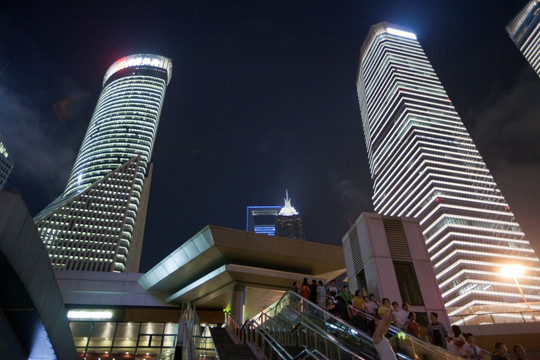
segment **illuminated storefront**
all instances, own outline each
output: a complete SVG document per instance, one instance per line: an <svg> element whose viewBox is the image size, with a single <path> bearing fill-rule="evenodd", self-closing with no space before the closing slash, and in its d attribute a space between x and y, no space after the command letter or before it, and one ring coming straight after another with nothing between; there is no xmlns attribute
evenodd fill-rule
<svg viewBox="0 0 540 360"><path fill-rule="evenodd" d="M86 321L71 321L70 325L79 359L93 360L108 359L173 359L175 350L178 327L178 323L166 322L122 322L100 321Z"/></svg>

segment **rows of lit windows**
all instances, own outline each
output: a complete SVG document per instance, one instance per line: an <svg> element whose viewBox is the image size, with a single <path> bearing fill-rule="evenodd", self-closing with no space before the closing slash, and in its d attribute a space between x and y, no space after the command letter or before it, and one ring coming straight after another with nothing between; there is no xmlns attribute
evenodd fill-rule
<svg viewBox="0 0 540 360"><path fill-rule="evenodd" d="M433 126L433 121L426 123L418 122L418 118L422 118L426 115L422 113L424 105L418 108L414 108L417 104L408 102L406 106L408 111L404 113L396 120L396 124L392 131L387 134L384 132L379 133L375 132L372 133L373 151L372 158L378 162L381 158L384 162L384 155L377 152L377 147L376 145L378 137L386 135L385 137L381 138L382 144L382 149L386 148L386 143L392 142L395 144L401 137L394 135L397 134L404 134L408 132L412 125L419 125L414 127L416 129L427 134L445 134L452 140L448 142L456 145L462 142L467 142L468 140L465 133L465 129L461 126L461 130L458 126L451 129L440 128L440 129ZM405 98L401 97L399 99L400 108L402 107L401 103L405 103ZM425 137L429 140L429 135ZM388 124L385 126L389 126L393 124ZM403 126L408 126L407 128L403 128ZM399 111L396 106L396 111Z"/></svg>
<svg viewBox="0 0 540 360"><path fill-rule="evenodd" d="M416 169L415 173L410 175L413 178L417 178L419 174L427 179L421 178L417 180L417 186L413 189L408 189L409 193L414 190L414 193L419 190L423 189L422 183L430 179L435 179L441 181L449 186L455 184L464 188L468 188L472 190L485 191L496 195L499 192L492 188L493 182L488 179L481 179L474 176L465 176L463 172L448 170L449 171L443 170L424 160L420 164L420 168ZM387 201L388 190L384 191L377 191L376 199L374 195L374 201L376 205L376 210L380 208L379 202ZM391 204L391 206L396 206L399 204Z"/></svg>
<svg viewBox="0 0 540 360"><path fill-rule="evenodd" d="M455 263L456 259L472 258L473 262L465 261L460 264L466 267L475 268L474 260L483 260L490 278L499 277L496 263L514 260L518 262L538 261L523 234L480 156L417 40L382 33L384 29L380 26L371 30L375 35L367 40L363 47L358 82L359 98L371 172L374 183L374 200L375 210L385 215L403 215L420 217L424 233L429 245L429 253L437 257L437 271ZM489 287L473 287L501 299L507 294L517 292L510 285L507 290L500 292ZM455 292L448 292L445 297L447 304L456 305L471 302L466 295L457 302L448 302ZM470 245L475 241L488 241L485 247L482 243ZM453 278L459 281L465 273Z"/></svg>
<svg viewBox="0 0 540 360"><path fill-rule="evenodd" d="M435 198L430 208L425 208L425 212L421 214L423 219L421 223L427 224L436 216L440 215L442 213L454 213L464 215L479 216L477 217L496 219L497 221L504 220L514 223L513 218L514 218L513 214L504 207L497 207L497 206L485 201L475 201L468 199L445 196Z"/></svg>
<svg viewBox="0 0 540 360"><path fill-rule="evenodd" d="M430 238L447 225L459 225L477 227L482 227L492 229L503 229L506 231L514 231L522 234L520 227L515 222L511 221L493 220L486 217L478 218L474 217L460 216L456 214L452 214L450 218L448 212L444 212L440 217L432 221L431 225L427 225L424 229L424 235L428 244L430 243Z"/></svg>
<svg viewBox="0 0 540 360"><path fill-rule="evenodd" d="M522 256L525 260L529 261L534 253L533 249L526 249L513 247L509 244L503 245L498 245L486 243L479 243L471 241L465 241L453 240L440 249L440 250L433 254L432 261L436 261L437 266L441 265L446 259L440 260L439 257L443 256L449 253L453 248L462 249L468 248L470 249L479 248L483 249L487 252L491 252L495 251L501 254L526 253L530 256ZM500 239L497 239L499 243L500 243Z"/></svg>
<svg viewBox="0 0 540 360"><path fill-rule="evenodd" d="M380 80L385 82L377 87L377 92L372 94L373 98L373 102L367 107L369 116L373 116L373 114L379 114L374 110L381 106L381 98L380 93L393 95L397 93L389 91L396 82L408 83L412 86L417 85L435 86L440 88L439 97L434 98L437 99L441 98L446 99L446 95L442 86L438 83L429 79L423 79L423 72L411 71L409 69L405 69L396 63L396 59L392 59L387 65L386 71L382 70L379 73L386 76ZM366 101L372 101L369 97ZM427 69L426 70L431 71L431 69ZM377 116L374 117L376 120Z"/></svg>
<svg viewBox="0 0 540 360"><path fill-rule="evenodd" d="M399 157L404 157L401 151L394 153L391 152L409 131L412 127L412 125L416 125L420 128L429 129L429 123L433 123L438 122L438 125L442 125L440 121L436 121L432 117L420 116L404 112L397 121L399 126L393 129L398 135L393 135L391 132L388 137L382 143L382 149L375 154L374 161L375 161L373 175L376 177L380 167L391 162L390 158ZM475 152L453 145L442 144L437 146L442 148L449 154L454 154L468 158L481 160L481 157ZM403 146L410 147L424 145L433 146L433 143L420 140L422 136L420 133L415 133L415 137L420 138L415 141L406 142ZM453 128L458 134L464 130L458 127ZM446 123L442 128L446 127Z"/></svg>
<svg viewBox="0 0 540 360"><path fill-rule="evenodd" d="M392 63L388 70L388 75L384 82L386 82L385 87L380 89L380 92L373 95L377 95L372 105L368 105L368 114L373 115L375 119L378 118L380 111L376 112L374 110L384 108L389 102L391 97L395 96L402 91L411 91L415 94L436 101L447 100L447 96L442 87L436 92L432 90L436 85L436 83L426 83L420 80L417 73L410 73L407 71L400 73L394 72L400 68ZM386 95L386 97L381 96L381 93ZM432 85L430 89L427 85Z"/></svg>
<svg viewBox="0 0 540 360"><path fill-rule="evenodd" d="M406 148L398 152L393 152L393 157L383 163L385 167L389 167L391 164L395 172L404 167L405 162L411 163L413 161L412 157L418 161L421 159L427 159L426 155L425 157L418 157L425 154L429 154L431 159L437 159L435 158L443 159L446 164L447 162L453 158L449 152L443 152L432 146L422 146L414 141L405 143ZM457 161L456 167L461 167L475 170L479 169L484 172L488 173L484 163L466 155L458 158L454 161ZM383 182L377 186L385 186L385 182L394 181L399 182L399 180L394 180L393 175L382 171L386 169L382 167L378 173L383 173L386 175L379 181ZM469 165L467 166L460 165L465 162L464 158ZM377 179L377 173L373 176ZM415 153L411 154L414 149Z"/></svg>
<svg viewBox="0 0 540 360"><path fill-rule="evenodd" d="M540 77L540 17L537 15L539 11L539 6L538 2L534 0L530 0L506 28L507 31L512 39L529 63Z"/></svg>
<svg viewBox="0 0 540 360"><path fill-rule="evenodd" d="M166 84L160 75L138 75L130 71L125 71L105 83L63 195L40 214L37 225L52 258L56 260L56 268L80 270L122 271L125 267L126 256L130 247L146 172L160 115ZM170 79L172 67L167 58L167 79ZM107 76L114 75L109 69Z"/></svg>
<svg viewBox="0 0 540 360"><path fill-rule="evenodd" d="M65 194L67 195L76 188L95 181L121 164L122 161L113 161L112 166L102 167L98 164L103 164L104 158L95 158L95 155L104 154L113 159L117 158L124 159L140 154L146 161L149 157L152 149L154 136L166 84L163 80L150 77L129 76L112 81L103 91L99 101L80 152L66 188ZM140 128L130 130L142 129L142 135L146 134L147 143L127 141L122 141L125 137L119 136L133 122L139 123ZM122 96L134 88L141 94L136 99ZM113 153L108 153L108 149L120 148L118 156ZM126 123L118 121L121 114L127 114ZM110 133L110 139L106 130L109 125L114 131ZM137 120L136 111L145 114ZM146 172L146 164L143 164L142 173ZM100 132L96 133L95 128L103 128ZM152 116L145 116L149 111ZM79 177L84 170L84 177ZM145 104L151 105L148 108Z"/></svg>
<svg viewBox="0 0 540 360"><path fill-rule="evenodd" d="M458 258L446 267L436 276L443 288L450 285L449 281L452 281L452 286L456 285L456 279L462 279L457 282L461 283L466 278L475 278L494 281L501 281L502 277L499 272L501 264L483 261L483 259L473 260L475 259ZM524 288L528 290L535 289L536 295L540 289L538 282L540 279L536 263L535 266L526 267L528 272L533 272L535 276L528 276L520 277L521 283L524 283Z"/></svg>
<svg viewBox="0 0 540 360"><path fill-rule="evenodd" d="M483 267L477 265L474 269L467 266L467 268L460 267L456 267L444 274L446 279L441 279L439 285L444 294L446 294L447 289L452 289L465 282L467 278L475 278L484 281L489 281L497 283L501 283L501 277L497 275L493 268L493 264L485 263ZM530 267L527 269L537 273L537 276L528 276L527 279L530 284L524 284L524 287L538 290L538 285L536 285L540 279L538 272L535 267ZM505 284L513 284L507 282Z"/></svg>
<svg viewBox="0 0 540 360"><path fill-rule="evenodd" d="M490 289L490 292L494 292L505 297L521 297L521 295L516 293L512 294L513 287L515 287L515 284L498 282L494 279L488 281L480 279L467 279L457 287L453 287L448 291L443 294L443 297L448 297L453 294L458 293L455 299L456 303L459 299L459 296L468 294L466 293L474 290L474 289L478 290L483 291ZM535 301L540 299L540 296L531 295L531 301Z"/></svg>
<svg viewBox="0 0 540 360"><path fill-rule="evenodd" d="M400 181L389 183L387 187L383 189L378 189L376 197L374 195L374 202L376 211L394 213L389 209L406 204L410 206L409 202L393 201L394 199L398 199L404 196L409 197L414 193L410 189L421 180L419 173L431 171L433 175L439 174L448 178L461 179L465 182L469 181L474 184L485 184L489 187L491 178L486 175L480 174L473 179L469 179L466 172L457 170L451 167L444 166L440 163L422 159L417 169L411 169L401 177L408 176ZM404 211L403 209L400 213Z"/></svg>
<svg viewBox="0 0 540 360"><path fill-rule="evenodd" d="M406 103L410 110L414 110L415 105L420 113L424 111L425 108L432 107L436 107L441 114L455 115L455 113L451 107L440 104L436 104L433 100L428 97L419 95L414 98L412 98L411 94L403 91L395 95L399 103L403 102L407 100L411 102ZM399 109L397 106L383 106L377 109L377 113L372 117L377 121L374 121L372 135L375 137L380 135L376 128L378 127L383 128L386 124L388 119L392 113ZM434 111L430 111L431 114L435 113ZM406 99L401 99L407 95ZM449 102L448 100L444 100L445 102Z"/></svg>
<svg viewBox="0 0 540 360"><path fill-rule="evenodd" d="M116 268L124 267L125 256L119 256L119 252L127 255L127 247L118 245L121 243L129 246L129 241L133 228L135 212L128 210L128 206L136 205L129 201L130 196L129 192L125 192L126 201L119 201L118 196L123 193L117 190L131 185L129 180L126 176L131 177L131 184L136 178L135 170L138 159L137 157L117 171L111 174L103 181L96 184L86 192L80 194L70 203L63 206L62 211L54 212L37 224L43 236L53 261L53 266L65 268L91 270L110 270L113 262ZM114 197L104 196L104 189L112 189L118 189L112 193ZM108 244L112 244L113 248L107 248ZM110 242L105 239L115 240ZM134 201L138 204L138 198ZM73 239L79 240L73 243ZM129 220L124 223L123 219Z"/></svg>
<svg viewBox="0 0 540 360"><path fill-rule="evenodd" d="M379 35L376 38L367 55L362 58L361 65L366 70L364 76L366 83L373 84L376 82L370 77L377 75L377 68L388 52L395 51L404 55L404 56L413 58L416 53L416 59L422 60L427 59L418 45L412 41L409 42L400 40L397 44L395 36ZM373 85L366 85L366 94L370 94L371 86L375 89L378 89ZM431 69L431 65L426 62L427 69Z"/></svg>

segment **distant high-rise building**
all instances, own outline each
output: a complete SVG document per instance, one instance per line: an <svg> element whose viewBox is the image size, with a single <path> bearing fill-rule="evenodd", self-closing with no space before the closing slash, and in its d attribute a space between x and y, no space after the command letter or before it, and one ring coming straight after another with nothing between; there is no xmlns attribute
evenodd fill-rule
<svg viewBox="0 0 540 360"><path fill-rule="evenodd" d="M506 30L515 44L539 76L540 76L540 0L530 0L525 6L513 19L507 26Z"/></svg>
<svg viewBox="0 0 540 360"><path fill-rule="evenodd" d="M5 145L3 141L2 135L0 133L0 190L2 190L7 182L7 180L13 168L14 164L13 160L9 154Z"/></svg>
<svg viewBox="0 0 540 360"><path fill-rule="evenodd" d="M500 309L510 303L523 310L523 298L513 279L504 278L499 271L507 265L520 263L526 271L518 276L524 295L529 302L540 302L540 272L539 261L480 155L418 41L415 34L408 30L384 22L372 26L361 49L357 88L374 192L373 199L375 211L383 215L413 217L419 220L443 299L450 315L478 310L491 312L496 304Z"/></svg>
<svg viewBox="0 0 540 360"><path fill-rule="evenodd" d="M275 236L275 222L278 214L281 209L281 206L247 206L247 212L246 231L255 233L260 234L265 234L271 236Z"/></svg>
<svg viewBox="0 0 540 360"><path fill-rule="evenodd" d="M147 54L137 54L118 59L107 71L103 81L103 89L64 192L38 215L34 219L49 253L54 269L106 271L138 271L140 259L151 175L151 164L149 164L166 89L172 75L172 61L165 57Z"/></svg>
<svg viewBox="0 0 540 360"><path fill-rule="evenodd" d="M284 206L280 210L277 216L275 223L275 235L283 237L299 239L305 239L303 227L303 221L296 210L291 204L291 201L288 195L288 191L286 191L286 197L284 200Z"/></svg>

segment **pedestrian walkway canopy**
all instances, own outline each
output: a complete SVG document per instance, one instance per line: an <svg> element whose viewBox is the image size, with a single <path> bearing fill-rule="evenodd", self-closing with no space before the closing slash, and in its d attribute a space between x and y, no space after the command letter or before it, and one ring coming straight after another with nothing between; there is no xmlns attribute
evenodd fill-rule
<svg viewBox="0 0 540 360"><path fill-rule="evenodd" d="M341 247L294 239L259 234L216 226L208 225L163 260L139 279L139 283L150 293L165 294L167 303L178 303L189 302L199 309L220 310L242 306L246 317L252 316L281 297L285 290L289 290L294 281L300 281L304 278L320 280L326 282L345 272L345 264Z"/></svg>

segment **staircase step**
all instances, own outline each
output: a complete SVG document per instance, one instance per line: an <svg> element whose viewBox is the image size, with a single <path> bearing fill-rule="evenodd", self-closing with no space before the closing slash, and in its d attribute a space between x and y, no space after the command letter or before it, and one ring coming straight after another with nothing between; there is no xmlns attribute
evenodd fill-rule
<svg viewBox="0 0 540 360"><path fill-rule="evenodd" d="M229 335L225 328L211 328L210 331L216 350L220 360L255 360L256 358L251 351L247 345L243 344L235 344Z"/></svg>

